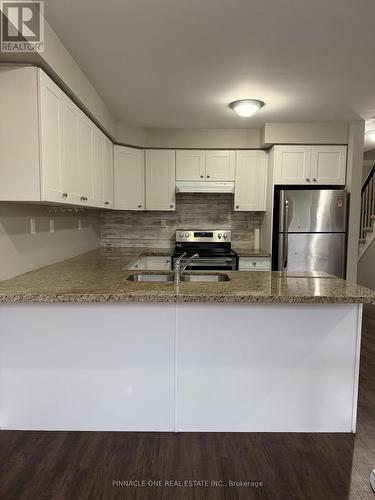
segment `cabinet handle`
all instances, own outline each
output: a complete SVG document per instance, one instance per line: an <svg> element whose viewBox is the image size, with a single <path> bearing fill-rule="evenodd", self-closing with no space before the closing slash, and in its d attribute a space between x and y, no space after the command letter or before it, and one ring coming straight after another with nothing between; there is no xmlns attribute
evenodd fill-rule
<svg viewBox="0 0 375 500"><path fill-rule="evenodd" d="M306 178L306 182L310 183L311 182L309 178Z"/></svg>
<svg viewBox="0 0 375 500"><path fill-rule="evenodd" d="M62 193L62 197L66 199L68 196L68 194L66 193Z"/></svg>
<svg viewBox="0 0 375 500"><path fill-rule="evenodd" d="M210 178L210 175L207 175L207 178Z"/></svg>
<svg viewBox="0 0 375 500"><path fill-rule="evenodd" d="M173 209L174 207L174 205L170 205L170 208Z"/></svg>
<svg viewBox="0 0 375 500"><path fill-rule="evenodd" d="M139 203L138 208L142 208L142 205L140 204Z"/></svg>
<svg viewBox="0 0 375 500"><path fill-rule="evenodd" d="M236 205L236 209L239 209L239 205Z"/></svg>
<svg viewBox="0 0 375 500"><path fill-rule="evenodd" d="M313 178L313 182L315 182L316 184L317 180L316 178L315 178Z"/></svg>
<svg viewBox="0 0 375 500"><path fill-rule="evenodd" d="M200 178L204 178L204 175L200 175Z"/></svg>
<svg viewBox="0 0 375 500"><path fill-rule="evenodd" d="M107 201L104 202L105 205L109 205L109 202Z"/></svg>
<svg viewBox="0 0 375 500"><path fill-rule="evenodd" d="M83 196L81 196L81 201L86 201L89 199L87 197Z"/></svg>

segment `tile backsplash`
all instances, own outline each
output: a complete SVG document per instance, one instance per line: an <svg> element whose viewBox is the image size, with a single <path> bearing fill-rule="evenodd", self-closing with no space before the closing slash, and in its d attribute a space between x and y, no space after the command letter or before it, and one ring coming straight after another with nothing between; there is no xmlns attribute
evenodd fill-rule
<svg viewBox="0 0 375 500"><path fill-rule="evenodd" d="M180 229L230 229L232 233L232 243L234 247L243 248L254 248L254 229L262 226L264 212L233 212L233 194L191 194L181 193L176 195L176 212L140 211L107 211L101 213L101 240L103 245L126 247L150 247L169 248L174 246L175 230Z"/></svg>

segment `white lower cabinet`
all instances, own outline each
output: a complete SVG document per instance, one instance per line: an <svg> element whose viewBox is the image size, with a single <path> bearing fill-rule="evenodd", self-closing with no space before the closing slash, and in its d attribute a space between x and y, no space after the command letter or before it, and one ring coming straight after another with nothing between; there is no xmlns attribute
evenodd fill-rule
<svg viewBox="0 0 375 500"><path fill-rule="evenodd" d="M244 151L236 151L236 163L235 184L234 203L235 211L265 211L266 207L266 186L267 176L266 153L263 151Z"/></svg>
<svg viewBox="0 0 375 500"><path fill-rule="evenodd" d="M175 211L175 150L147 150L145 160L146 186L146 210Z"/></svg>
<svg viewBox="0 0 375 500"><path fill-rule="evenodd" d="M266 257L239 257L239 271L271 271L271 262L270 258Z"/></svg>

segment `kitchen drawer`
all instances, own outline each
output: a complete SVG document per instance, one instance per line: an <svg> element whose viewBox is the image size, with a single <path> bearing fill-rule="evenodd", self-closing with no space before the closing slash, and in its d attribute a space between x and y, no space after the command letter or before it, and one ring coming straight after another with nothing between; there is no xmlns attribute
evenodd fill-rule
<svg viewBox="0 0 375 500"><path fill-rule="evenodd" d="M269 258L251 257L239 257L239 271L271 271L271 262Z"/></svg>

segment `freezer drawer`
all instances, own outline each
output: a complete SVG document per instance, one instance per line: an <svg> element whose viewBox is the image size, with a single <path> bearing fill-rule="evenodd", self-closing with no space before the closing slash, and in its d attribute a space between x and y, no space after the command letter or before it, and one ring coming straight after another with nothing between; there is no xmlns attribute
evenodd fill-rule
<svg viewBox="0 0 375 500"><path fill-rule="evenodd" d="M305 272L314 271L327 272L339 277L345 277L346 247L346 233L336 233L320 234L316 233L302 234L295 234L279 234L279 245L278 254L279 256L278 269L282 271L290 271Z"/></svg>

